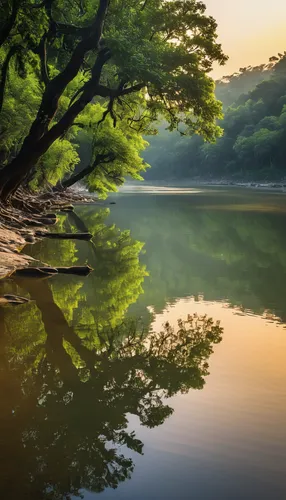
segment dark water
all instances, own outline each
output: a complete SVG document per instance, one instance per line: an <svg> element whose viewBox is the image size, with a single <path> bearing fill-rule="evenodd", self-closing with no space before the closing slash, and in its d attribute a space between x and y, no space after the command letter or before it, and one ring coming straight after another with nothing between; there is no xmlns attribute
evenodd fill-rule
<svg viewBox="0 0 286 500"><path fill-rule="evenodd" d="M33 298L29 305L0 309L0 444L1 448L0 499L58 500L83 496L88 500L103 499L281 500L286 498L286 299L286 195L240 190L173 190L169 189L134 191L114 197L116 205L77 207L76 214L61 218L60 224L72 231L88 228L94 235L92 243L67 241L44 241L30 248L31 255L51 265L91 264L95 270L88 278L60 276L47 280L23 280L0 282L0 292L18 293Z"/></svg>

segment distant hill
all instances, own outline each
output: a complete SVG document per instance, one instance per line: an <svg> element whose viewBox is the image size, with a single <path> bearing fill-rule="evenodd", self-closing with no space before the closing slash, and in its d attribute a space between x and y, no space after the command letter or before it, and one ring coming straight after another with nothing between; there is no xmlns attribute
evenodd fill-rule
<svg viewBox="0 0 286 500"><path fill-rule="evenodd" d="M268 63L253 67L240 68L238 72L224 77L216 82L216 94L218 99L222 101L225 115L220 125L224 130L224 135L214 144L204 143L200 137L196 136L192 137L182 136L177 132L170 132L166 130L166 125L163 121L159 127L159 132L157 136L147 138L150 144L144 155L145 160L153 167L146 173L145 178L155 180L190 178L212 178L225 177L243 179L263 179L267 180L280 179L286 176L285 152L286 116L286 51L270 58Z"/></svg>

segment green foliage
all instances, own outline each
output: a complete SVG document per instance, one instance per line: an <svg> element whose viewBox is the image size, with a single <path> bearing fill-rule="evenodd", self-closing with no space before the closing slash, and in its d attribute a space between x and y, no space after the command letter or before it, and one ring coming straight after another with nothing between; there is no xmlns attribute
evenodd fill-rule
<svg viewBox="0 0 286 500"><path fill-rule="evenodd" d="M176 302L178 298L199 297L203 292L205 301L222 301L262 316L266 309L284 322L286 318L285 295L285 287L286 257L285 253L286 235L284 230L285 220L285 195L233 188L227 190L221 189L217 190L200 189L187 196L177 196L173 194L161 196L136 194L124 196L111 215L113 221L123 227L128 225L134 237L141 237L145 242L146 253L142 256L142 260L146 265L150 275L146 280L144 286L144 294L139 297L136 306L130 310L142 315L150 304L156 313L162 313L167 306ZM136 205L136 217L129 217Z"/></svg>
<svg viewBox="0 0 286 500"><path fill-rule="evenodd" d="M18 150L29 130L31 123L34 119L41 99L41 88L38 80L35 76L33 66L29 63L25 63L25 79L21 78L15 64L10 64L8 81L5 100L2 111L0 115L0 126L1 130L0 139L0 159L3 164L7 163L12 155L17 154ZM5 56L5 51L0 48L0 66Z"/></svg>
<svg viewBox="0 0 286 500"><path fill-rule="evenodd" d="M151 331L149 325L126 316L127 309L142 291L141 285L146 275L145 267L139 260L142 244L131 239L129 232L118 230L114 225L106 226L105 221L108 211L95 211L89 207L81 207L81 220L73 214L66 220L61 219L60 224L74 231L79 224L86 224L95 235L89 246L78 241L76 248L65 241L59 242L56 255L54 245L40 243L31 248L35 256L41 250L41 258L53 265L54 259L67 259L70 252L70 260L79 263L86 257L94 263L94 272L86 279L57 276L50 280L22 280L2 283L1 292L11 292L32 297L32 301L18 310L9 308L0 310L0 387L5 396L0 402L2 423L0 439L4 450L8 445L10 452L1 470L1 491L9 490L12 496L66 499L71 496L80 496L82 488L99 493L110 487L115 488L123 481L131 477L134 467L133 459L124 457L126 447L142 455L144 445L128 427L128 414L136 415L143 426L151 428L162 425L173 412L173 408L166 403L166 399L178 393L186 394L190 389L202 390L209 372L208 361L216 344L221 343L223 330L219 323L207 317L190 316L176 328L167 323L158 331ZM11 472L17 475L17 482L11 483ZM15 452L18 458L15 464Z"/></svg>
<svg viewBox="0 0 286 500"><path fill-rule="evenodd" d="M47 242L32 247L31 253L36 259L41 250L41 259L52 266L57 265L59 261L64 265L76 264L80 265L87 261L91 263L96 269L85 282L77 279L66 282L65 278L54 281L52 287L55 301L62 310L68 323L73 325L80 337L89 342L88 331L92 326L99 332L108 325L115 327L123 318L130 305L136 301L139 295L143 293L142 285L147 275L146 267L140 262L140 255L143 251L143 243L132 239L129 231L121 231L114 225L106 225L106 219L110 211L106 210L96 211L87 207L81 210L82 223L86 225L94 236L89 247L76 246L74 242L68 241ZM77 230L77 218L74 222L71 215L69 219L63 221L63 229L72 232ZM91 296L88 292L91 286L94 291Z"/></svg>
<svg viewBox="0 0 286 500"><path fill-rule="evenodd" d="M276 62L269 62L268 63L253 67L251 66L243 68L231 75L226 75L221 79L216 81L216 87L215 91L217 98L223 102L224 109L226 109L238 100L243 98L243 96L252 90L261 82L270 78L273 74L273 70L276 66Z"/></svg>
<svg viewBox="0 0 286 500"><path fill-rule="evenodd" d="M165 176L175 179L195 177L216 178L222 177L244 179L264 180L281 179L285 176L285 143L284 138L286 130L286 97L285 93L286 77L286 55L281 55L278 61L256 68L242 69L240 73L226 78L217 84L217 93L225 104L225 117L219 124L224 130L224 136L218 139L216 144L204 144L202 140L197 140L172 134L169 138L164 130L159 137L150 139L151 147L145 154L146 160L155 166L154 170L148 173L146 177L164 178ZM159 157L153 154L159 149L161 153ZM162 170L166 165L167 161L167 175ZM250 90L251 85L257 83L257 78L259 83ZM245 88L250 91L239 94ZM235 98L235 102L230 101Z"/></svg>
<svg viewBox="0 0 286 500"><path fill-rule="evenodd" d="M46 154L41 159L37 167L36 172L30 184L31 188L35 190L47 183L54 186L66 175L72 173L75 167L80 161L76 145L67 140L64 139L55 141Z"/></svg>
<svg viewBox="0 0 286 500"><path fill-rule="evenodd" d="M12 453L7 453L1 472L1 491L5 492L8 485L11 496L53 498L64 500L73 496L80 496L82 488L99 493L109 487L116 488L122 482L130 478L134 468L133 460L124 456L125 447L142 454L144 444L136 436L135 432L128 429L128 414L136 415L144 426L151 428L161 425L174 411L166 402L166 398L179 392L186 393L191 389L202 389L208 372L208 360L215 344L221 342L223 330L219 324L207 317L189 316L186 321L180 321L176 329L167 324L157 333L139 329L134 321L125 321L115 329L109 327L107 337L99 337L91 327L90 331L93 341L88 349L63 318L61 310L53 301L53 295L46 280L27 284L27 289L33 294L44 331L40 353L38 345L33 343L31 336L25 336L25 346L21 360L13 355L23 341L21 337L23 322L17 322L18 315L9 310L6 317L0 316L2 330L1 343L0 378L1 388L7 396L0 401L2 423L1 430L1 442L4 450L7 445ZM61 318L61 323L49 321L51 317ZM17 472L17 481L11 481L11 474ZM7 320L13 326L12 330L5 329ZM11 461L17 449L18 461ZM24 314L30 312L29 307L20 318L25 321ZM38 331L39 321L33 325Z"/></svg>
<svg viewBox="0 0 286 500"><path fill-rule="evenodd" d="M98 154L105 155L109 155L115 159L95 170L86 179L87 185L90 190L98 192L103 198L111 191L116 191L117 186L123 185L125 177L130 177L137 180L144 180L138 172L144 172L148 166L140 156L141 151L145 149L148 144L137 131L131 128L126 121L120 121L117 127L114 127L111 117L108 117L98 128L94 133L92 147L92 153L93 161Z"/></svg>
<svg viewBox="0 0 286 500"><path fill-rule="evenodd" d="M67 128L33 166L32 188L40 188L46 183L54 185L78 168L77 143L82 140L92 143L92 158L81 162L83 169L99 154L108 154L114 160L101 163L93 172L89 172L86 182L90 190L96 190L102 197L124 182L125 176L140 180L140 171L144 171L147 166L140 156L147 144L142 135L154 134L154 124L159 117L164 117L170 130L178 128L180 123L184 121L184 131L189 134L196 133L211 141L222 134L216 120L221 116L221 105L214 95L214 82L208 74L214 62L224 63L227 59L217 41L216 23L212 17L207 16L205 4L195 0L167 2L160 0L142 2L111 0L99 48L110 50L111 56L100 72L99 86L95 87L93 100L84 101L73 126ZM17 4L17 13L9 35L0 50L0 63L3 69L5 59L11 48L17 46L16 54L11 59L5 84L4 105L0 118L1 127L4 131L0 138L1 164L6 165L18 154L33 122L42 128L46 115L37 114L45 89L55 85L54 77L63 71L80 41L86 34L95 18L99 2L95 0L82 2L63 0L54 0L49 7L49 2L39 2L26 0ZM70 106L81 99L85 88L92 86L91 75L98 52L97 47L85 54L84 64L60 94L59 104L56 112L43 131L43 137L69 113ZM3 26L9 18L13 2L9 2L4 14Z"/></svg>
<svg viewBox="0 0 286 500"><path fill-rule="evenodd" d="M217 135L216 119L220 114L220 104L214 98L214 81L206 75L211 69L213 61L225 62L226 58L216 40L216 22L205 14L205 4L193 0L172 2L154 1L147 2L144 8L131 0L123 5L121 1L111 2L110 14L111 22L106 28L106 42L111 49L113 55L112 62L123 80L133 82L144 82L148 94L147 107L156 115L163 114L169 123L171 130L177 127L184 112L185 120L191 133L195 131L211 139Z"/></svg>

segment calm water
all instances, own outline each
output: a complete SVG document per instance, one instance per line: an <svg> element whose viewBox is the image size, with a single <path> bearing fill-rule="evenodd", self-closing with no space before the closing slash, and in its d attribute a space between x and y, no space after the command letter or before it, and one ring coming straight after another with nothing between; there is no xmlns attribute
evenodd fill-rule
<svg viewBox="0 0 286 500"><path fill-rule="evenodd" d="M233 189L179 190L146 188L140 192L133 191L113 197L116 205L76 207L76 215L61 218L60 225L73 231L88 228L94 235L92 243L66 241L42 242L30 248L31 255L51 265L89 262L95 270L88 278L60 276L42 280L23 280L0 282L0 292L18 293L33 298L28 305L0 309L0 499L62 500L82 495L86 499L163 500L281 500L286 499L286 275L286 195Z"/></svg>

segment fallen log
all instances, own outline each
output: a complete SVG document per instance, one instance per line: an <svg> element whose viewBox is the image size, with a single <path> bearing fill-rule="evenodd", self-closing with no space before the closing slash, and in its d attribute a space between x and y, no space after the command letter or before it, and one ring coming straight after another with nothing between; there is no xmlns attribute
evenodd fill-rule
<svg viewBox="0 0 286 500"><path fill-rule="evenodd" d="M87 265L83 266L78 266L62 267L58 267L56 268L58 272L58 273L65 274L73 274L83 276L87 276L91 271L92 273L93 269L91 266Z"/></svg>
<svg viewBox="0 0 286 500"><path fill-rule="evenodd" d="M27 268L22 268L15 270L12 274L12 276L27 277L50 277L56 274L58 274L58 272L56 268L46 267L25 267Z"/></svg>
<svg viewBox="0 0 286 500"><path fill-rule="evenodd" d="M2 297L0 297L0 306L9 304L16 305L24 304L31 301L30 300L30 299L24 297L8 294L6 294Z"/></svg>
<svg viewBox="0 0 286 500"><path fill-rule="evenodd" d="M36 231L35 234L36 236L48 238L53 239L68 239L85 240L89 241L92 239L93 235L89 232L85 233L51 233L40 231Z"/></svg>
<svg viewBox="0 0 286 500"><path fill-rule="evenodd" d="M24 277L50 277L56 274L72 274L82 276L87 276L93 269L88 265L83 266L59 267L54 267L56 268L46 266L44 267L29 267L21 269L14 270L13 276Z"/></svg>

